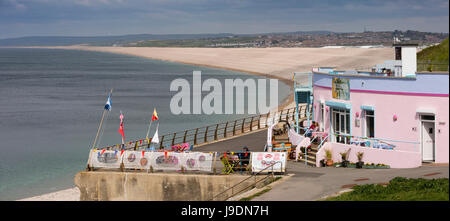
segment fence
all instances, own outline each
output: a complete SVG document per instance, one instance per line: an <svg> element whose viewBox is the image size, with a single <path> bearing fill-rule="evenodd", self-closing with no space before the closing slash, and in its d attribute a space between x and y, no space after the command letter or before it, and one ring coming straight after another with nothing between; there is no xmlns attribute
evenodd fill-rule
<svg viewBox="0 0 450 221"><path fill-rule="evenodd" d="M428 72L437 71L449 71L449 63L427 63L423 62L425 63L417 63L417 70L420 71L430 71Z"/></svg>
<svg viewBox="0 0 450 221"><path fill-rule="evenodd" d="M296 110L295 108L289 108L271 114L271 113L261 115L257 115L207 126L188 130L171 133L160 136L159 143L154 146L160 149L169 148L176 145L187 143L195 145L203 144L223 139L266 128L268 127L268 121L273 118L277 118L277 120L295 120ZM143 139L142 140L126 142L124 149L128 150L133 149L135 150L149 148L155 144L149 143L149 140ZM300 104L298 109L299 119L306 118L306 104ZM121 143L120 144L104 148L108 149L122 149ZM310 112L312 107L310 106Z"/></svg>

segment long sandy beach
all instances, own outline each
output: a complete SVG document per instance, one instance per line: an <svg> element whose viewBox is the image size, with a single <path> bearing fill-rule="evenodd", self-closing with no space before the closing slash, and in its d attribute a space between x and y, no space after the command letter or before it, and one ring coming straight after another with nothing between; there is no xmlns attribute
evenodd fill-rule
<svg viewBox="0 0 450 221"><path fill-rule="evenodd" d="M367 70L376 65L381 63L385 60L393 60L393 48L157 48L135 47L99 47L77 46L66 46L64 47L50 47L54 48L96 51L123 54L154 59L196 65L239 71L262 75L287 81L291 80L293 72L305 72L310 71L314 67L335 67L338 69L363 69ZM69 189L34 197L23 199L21 200L54 201L79 200L79 190L75 187ZM282 106L288 106L292 105L292 98Z"/></svg>

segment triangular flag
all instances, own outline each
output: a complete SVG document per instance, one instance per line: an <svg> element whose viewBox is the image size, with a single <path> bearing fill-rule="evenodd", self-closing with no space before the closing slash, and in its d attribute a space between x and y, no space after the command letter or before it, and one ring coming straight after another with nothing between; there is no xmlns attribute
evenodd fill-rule
<svg viewBox="0 0 450 221"><path fill-rule="evenodd" d="M153 116L152 117L152 121L157 120L159 119L156 111L156 108L154 108Z"/></svg>
<svg viewBox="0 0 450 221"><path fill-rule="evenodd" d="M159 134L158 136L159 123L158 123L155 134L154 135L151 141L153 143L159 143Z"/></svg>
<svg viewBox="0 0 450 221"><path fill-rule="evenodd" d="M123 129L123 115L121 111L120 120L120 126L118 131L122 136L122 144L124 144L125 137Z"/></svg>

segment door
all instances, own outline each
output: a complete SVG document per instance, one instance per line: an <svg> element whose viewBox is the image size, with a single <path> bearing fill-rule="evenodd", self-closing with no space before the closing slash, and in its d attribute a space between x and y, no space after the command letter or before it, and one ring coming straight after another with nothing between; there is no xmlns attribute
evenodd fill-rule
<svg viewBox="0 0 450 221"><path fill-rule="evenodd" d="M422 155L423 161L434 161L435 159L434 153L435 151L435 128L434 122L427 122L423 121L422 124L422 138L421 142L422 146Z"/></svg>
<svg viewBox="0 0 450 221"><path fill-rule="evenodd" d="M333 122L332 129L333 129L332 133L339 135L332 139L334 140L332 141L342 143L346 143L350 142L348 137L350 134L350 120L349 111L347 110L335 109L333 107L332 111L333 115L332 116L332 124Z"/></svg>

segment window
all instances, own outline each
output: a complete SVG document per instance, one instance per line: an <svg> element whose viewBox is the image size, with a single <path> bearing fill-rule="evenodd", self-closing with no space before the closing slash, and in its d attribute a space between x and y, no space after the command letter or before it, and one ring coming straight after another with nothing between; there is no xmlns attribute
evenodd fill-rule
<svg viewBox="0 0 450 221"><path fill-rule="evenodd" d="M374 111L365 110L364 113L365 123L365 127L364 127L365 132L364 133L365 137L369 137L372 138L375 136L374 132Z"/></svg>

